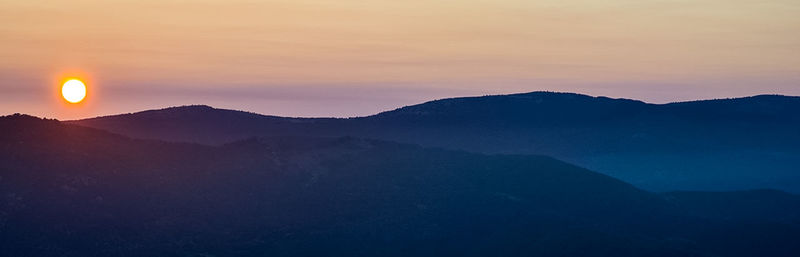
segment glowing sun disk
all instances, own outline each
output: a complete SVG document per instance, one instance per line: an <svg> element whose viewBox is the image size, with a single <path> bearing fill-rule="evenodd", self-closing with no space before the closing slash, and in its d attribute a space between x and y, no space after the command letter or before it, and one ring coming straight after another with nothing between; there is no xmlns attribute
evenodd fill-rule
<svg viewBox="0 0 800 257"><path fill-rule="evenodd" d="M86 87L82 81L75 79L70 79L63 84L62 89L62 95L67 102L74 103L79 103L85 98L86 94Z"/></svg>

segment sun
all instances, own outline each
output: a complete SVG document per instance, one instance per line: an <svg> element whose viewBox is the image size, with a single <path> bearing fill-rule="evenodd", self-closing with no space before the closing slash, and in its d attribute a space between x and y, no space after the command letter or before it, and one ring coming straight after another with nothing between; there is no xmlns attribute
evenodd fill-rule
<svg viewBox="0 0 800 257"><path fill-rule="evenodd" d="M86 96L86 87L83 82L77 79L68 79L63 85L61 89L62 95L65 100L70 103L78 103L82 101Z"/></svg>

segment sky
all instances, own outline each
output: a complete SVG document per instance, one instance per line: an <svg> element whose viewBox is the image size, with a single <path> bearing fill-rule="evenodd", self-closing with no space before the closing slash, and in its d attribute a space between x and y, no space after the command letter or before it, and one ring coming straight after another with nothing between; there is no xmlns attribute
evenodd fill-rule
<svg viewBox="0 0 800 257"><path fill-rule="evenodd" d="M159 0L115 1L76 1L0 0L0 114L25 113L49 118L72 119L191 104L201 104L273 115L343 117L362 116L439 98L538 91L578 92L590 95L637 99L656 103L765 94L800 95L800 0L345 0L181 1ZM60 82L70 76L82 78L89 88L86 100L80 105L67 105L59 95Z"/></svg>

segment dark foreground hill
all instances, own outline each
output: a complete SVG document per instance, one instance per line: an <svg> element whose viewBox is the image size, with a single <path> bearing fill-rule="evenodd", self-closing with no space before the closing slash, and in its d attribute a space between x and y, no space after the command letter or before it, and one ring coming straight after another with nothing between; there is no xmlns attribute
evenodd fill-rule
<svg viewBox="0 0 800 257"><path fill-rule="evenodd" d="M136 140L98 130L18 114L0 120L0 256L795 256L800 249L800 202L796 196L777 192L708 193L684 192L661 195L643 191L621 181L546 157L514 155L484 155L362 139L291 137L249 139L219 146ZM756 212L742 213L755 201L782 214ZM709 206L703 202L722 200L722 206Z"/></svg>
<svg viewBox="0 0 800 257"><path fill-rule="evenodd" d="M562 93L535 92L524 94L444 99L407 107L366 117L345 119L284 118L198 106L181 107L75 121L76 124L103 129L133 137L210 144L221 144L255 136L349 136L387 140L482 153L537 154L551 156L610 175L643 188L658 191L683 190L736 190L770 188L800 193L800 175L796 167L800 166L800 97L766 95L743 98L688 102L657 105L638 101Z"/></svg>

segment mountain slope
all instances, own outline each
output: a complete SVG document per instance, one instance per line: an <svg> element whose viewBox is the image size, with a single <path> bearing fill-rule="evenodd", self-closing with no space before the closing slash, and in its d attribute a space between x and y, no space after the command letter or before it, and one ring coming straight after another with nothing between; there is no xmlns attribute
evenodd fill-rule
<svg viewBox="0 0 800 257"><path fill-rule="evenodd" d="M351 136L386 140L484 153L538 154L551 156L617 177L640 187L659 191L682 190L735 190L769 188L800 192L800 176L794 167L800 165L800 98L768 95L743 98L700 101L659 105L624 99L614 99L565 93L534 92L522 94L444 99L407 107L366 117L347 119L305 119L272 117L210 108L184 107L76 121L72 123L98 128L139 138L218 144L252 136ZM161 113L154 118L152 112Z"/></svg>
<svg viewBox="0 0 800 257"><path fill-rule="evenodd" d="M492 255L515 256L745 256L760 247L749 244L731 244L727 250L715 247L715 230L748 232L729 241L764 239L771 248L762 251L773 256L788 256L797 251L799 229L797 220L756 219L747 223L721 220L715 215L694 215L693 208L674 204L673 200L637 189L621 181L546 157L514 155L483 155L363 139L290 137L249 139L219 146L136 140L88 128L20 115L0 118L0 193L4 198L0 206L0 255L9 256L293 256L304 255L351 256L356 255L409 256L483 256Z"/></svg>
<svg viewBox="0 0 800 257"><path fill-rule="evenodd" d="M288 118L262 115L239 111L216 109L208 106L194 105L146 111L130 114L108 116L73 122L83 126L94 127L137 138L192 142L211 144L222 144L244 139L258 135L285 134L303 124L328 121L333 119L316 119Z"/></svg>

